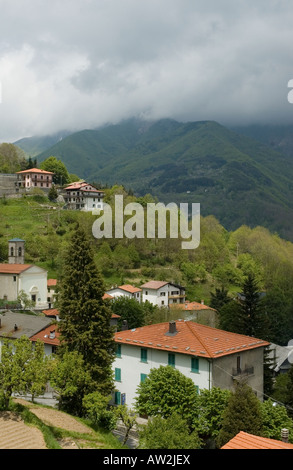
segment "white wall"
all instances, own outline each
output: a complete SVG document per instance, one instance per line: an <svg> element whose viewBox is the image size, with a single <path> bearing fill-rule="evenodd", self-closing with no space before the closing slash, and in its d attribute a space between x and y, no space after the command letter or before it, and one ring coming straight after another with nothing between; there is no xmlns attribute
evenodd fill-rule
<svg viewBox="0 0 293 470"><path fill-rule="evenodd" d="M115 381L115 388L120 392L126 394L126 403L130 408L134 406L134 399L136 394L136 390L140 382L140 373L148 375L152 368L157 368L161 365L165 366L168 365L168 351L164 351L152 349L148 349L147 363L141 362L140 347L125 344L121 344L121 358L116 357L113 366L113 371L117 368L121 369L121 382ZM199 373L191 372L191 357L195 357L194 356L177 353L173 350L169 352L175 353L175 368L188 377L192 379L195 385L200 389L209 388L209 362L204 358L199 358Z"/></svg>
<svg viewBox="0 0 293 470"><path fill-rule="evenodd" d="M47 272L44 270L36 266L31 267L19 275L19 292L23 289L30 299L32 294L36 294L36 308L47 308Z"/></svg>
<svg viewBox="0 0 293 470"><path fill-rule="evenodd" d="M143 302L148 301L154 305L160 306L168 306L168 284L166 284L166 285L158 289L156 289L142 288L142 300Z"/></svg>

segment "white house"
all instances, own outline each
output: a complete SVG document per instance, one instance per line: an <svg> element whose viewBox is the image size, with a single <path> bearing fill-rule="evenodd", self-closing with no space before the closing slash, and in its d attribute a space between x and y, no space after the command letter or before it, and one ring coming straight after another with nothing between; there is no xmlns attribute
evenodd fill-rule
<svg viewBox="0 0 293 470"><path fill-rule="evenodd" d="M16 173L19 177L21 186L27 189L30 189L36 187L43 189L50 189L52 186L53 177L54 173L36 168L20 171Z"/></svg>
<svg viewBox="0 0 293 470"><path fill-rule="evenodd" d="M168 306L175 303L185 303L185 288L181 286L176 284L163 281L157 281L153 280L146 283L140 286L142 290L142 302L148 301L154 305L156 305L160 307L164 306Z"/></svg>
<svg viewBox="0 0 293 470"><path fill-rule="evenodd" d="M142 289L138 288L134 286L130 285L126 284L128 285L124 285L113 287L105 292L107 293L107 294L114 298L123 296L129 298L133 298L139 302L141 301L141 295Z"/></svg>
<svg viewBox="0 0 293 470"><path fill-rule="evenodd" d="M47 308L47 271L35 265L24 263L25 245L25 241L17 238L9 240L9 263L0 263L0 299L8 301L17 301L19 295L23 290L29 299L35 302L35 309L43 309Z"/></svg>
<svg viewBox="0 0 293 470"><path fill-rule="evenodd" d="M120 331L115 334L116 356L113 366L115 377L115 404L125 403L131 408L134 404L137 388L141 381L145 380L151 369L169 365L177 369L192 380L198 389L210 389L214 386L226 389L232 389L234 381L245 375L248 384L256 391L258 397L262 400L263 396L263 365L264 348L269 345L266 341L217 329L190 321L179 320L175 322L166 322L158 324L154 324L131 330Z"/></svg>
<svg viewBox="0 0 293 470"><path fill-rule="evenodd" d="M104 192L95 188L94 186L84 181L75 182L66 187L64 190L65 191L64 198L66 205L65 207L68 209L88 211L95 211L96 209L103 210L103 204Z"/></svg>

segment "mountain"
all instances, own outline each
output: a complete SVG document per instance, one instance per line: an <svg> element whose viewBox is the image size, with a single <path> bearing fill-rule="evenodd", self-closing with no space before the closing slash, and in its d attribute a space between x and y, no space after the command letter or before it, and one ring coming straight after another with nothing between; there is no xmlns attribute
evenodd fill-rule
<svg viewBox="0 0 293 470"><path fill-rule="evenodd" d="M94 130L85 130L71 134L37 156L38 163L52 155L62 159L70 172L99 185L123 184L126 189L132 188L137 195L150 193L166 204L170 202L201 203L201 212L204 216L211 214L217 217L227 230L234 230L244 223L252 227L259 225L266 227L287 239L293 240L293 158L275 150L270 146L227 128L214 121L203 121L183 123L168 119L152 122L146 122L133 119L116 125L110 125Z"/></svg>
<svg viewBox="0 0 293 470"><path fill-rule="evenodd" d="M28 156L35 157L42 152L51 147L58 142L62 140L66 136L70 135L70 131L61 131L51 135L39 136L28 137L20 139L13 144L17 146L23 150Z"/></svg>
<svg viewBox="0 0 293 470"><path fill-rule="evenodd" d="M269 146L276 151L283 153L285 155L293 157L293 125L250 125L248 126L244 126L232 127L231 129L236 132L252 138Z"/></svg>

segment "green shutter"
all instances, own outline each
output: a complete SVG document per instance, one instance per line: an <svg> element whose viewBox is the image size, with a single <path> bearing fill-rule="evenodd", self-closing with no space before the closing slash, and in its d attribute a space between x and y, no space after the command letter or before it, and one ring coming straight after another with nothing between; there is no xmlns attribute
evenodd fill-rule
<svg viewBox="0 0 293 470"><path fill-rule="evenodd" d="M169 353L168 356L168 365L173 366L171 367L175 367L175 354L171 353Z"/></svg>
<svg viewBox="0 0 293 470"><path fill-rule="evenodd" d="M115 393L115 403L116 405L120 405L121 403L121 392L117 391Z"/></svg>
<svg viewBox="0 0 293 470"><path fill-rule="evenodd" d="M116 356L117 357L121 358L121 344L117 344L116 347L116 352L115 350Z"/></svg>
<svg viewBox="0 0 293 470"><path fill-rule="evenodd" d="M147 362L147 349L141 348L141 362Z"/></svg>
<svg viewBox="0 0 293 470"><path fill-rule="evenodd" d="M121 369L119 368L115 368L115 381L121 381Z"/></svg>
<svg viewBox="0 0 293 470"><path fill-rule="evenodd" d="M199 362L198 358L194 357L192 357L191 360L191 371L197 373L199 372Z"/></svg>
<svg viewBox="0 0 293 470"><path fill-rule="evenodd" d="M146 380L147 376L147 374L145 374L141 373L140 376L140 381L143 382Z"/></svg>

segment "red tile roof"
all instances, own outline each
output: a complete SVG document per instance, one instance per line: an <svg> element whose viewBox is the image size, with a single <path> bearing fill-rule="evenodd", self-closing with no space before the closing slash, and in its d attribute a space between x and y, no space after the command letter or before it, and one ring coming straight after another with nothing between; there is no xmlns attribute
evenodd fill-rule
<svg viewBox="0 0 293 470"><path fill-rule="evenodd" d="M57 309L46 309L48 310L44 310L41 312L45 314L43 315L50 316L55 316L55 317L59 316L59 310ZM120 318L120 315L119 315L112 313L112 317L110 318Z"/></svg>
<svg viewBox="0 0 293 470"><path fill-rule="evenodd" d="M0 263L0 274L19 274L27 270L28 269L34 265L28 264L14 264L4 263Z"/></svg>
<svg viewBox="0 0 293 470"><path fill-rule="evenodd" d="M55 279L48 279L47 282L47 286L49 287L58 285L57 284L57 280Z"/></svg>
<svg viewBox="0 0 293 470"><path fill-rule="evenodd" d="M90 184L86 182L80 181L82 182L75 182L66 187L65 190L74 190L87 191L103 193L105 191L99 190L98 190ZM85 189L88 185L91 189Z"/></svg>
<svg viewBox="0 0 293 470"><path fill-rule="evenodd" d="M114 297L107 293L105 293L102 298L105 300L106 299L113 299Z"/></svg>
<svg viewBox="0 0 293 470"><path fill-rule="evenodd" d="M197 302L194 301L194 302L187 301L183 303L178 303L170 304L169 307L176 309L191 311L196 310L216 310L204 304Z"/></svg>
<svg viewBox="0 0 293 470"><path fill-rule="evenodd" d="M42 313L43 313L47 316L59 316L59 311L56 309L46 309L48 310L43 310Z"/></svg>
<svg viewBox="0 0 293 470"><path fill-rule="evenodd" d="M130 293L134 293L141 292L141 289L131 285L120 285L122 286L118 286L118 288L126 291Z"/></svg>
<svg viewBox="0 0 293 470"><path fill-rule="evenodd" d="M58 331L58 325L54 325L52 324L47 327L31 337L30 338L31 341L35 341L39 340L47 344L58 346L59 346L60 342L59 337L60 339L60 334Z"/></svg>
<svg viewBox="0 0 293 470"><path fill-rule="evenodd" d="M293 449L293 444L286 443L282 441L266 438L249 434L245 432L241 431L220 449Z"/></svg>
<svg viewBox="0 0 293 470"><path fill-rule="evenodd" d="M17 172L18 174L31 173L48 174L55 174L52 172L43 170L41 169L34 168L30 169Z"/></svg>
<svg viewBox="0 0 293 470"><path fill-rule="evenodd" d="M168 282L162 281L150 281L146 283L142 285L141 284L141 288L158 289L168 284Z"/></svg>
<svg viewBox="0 0 293 470"><path fill-rule="evenodd" d="M169 330L169 322L154 324L131 330L122 331L115 334L115 342L120 343L134 345L140 344L147 348L163 350L210 358L217 358L239 352L269 345L266 341L252 337L229 332L218 329L190 321L178 320L176 323L177 334L171 336L166 334Z"/></svg>

